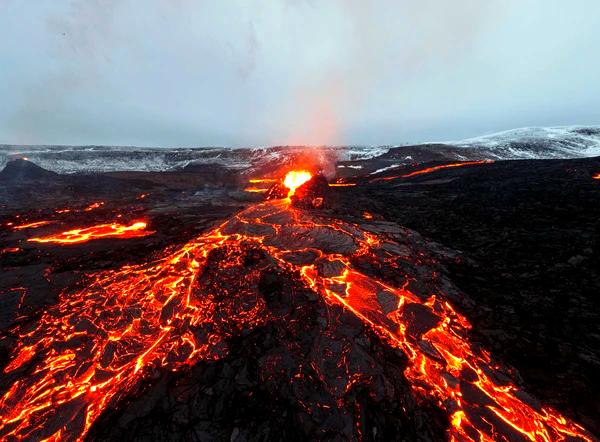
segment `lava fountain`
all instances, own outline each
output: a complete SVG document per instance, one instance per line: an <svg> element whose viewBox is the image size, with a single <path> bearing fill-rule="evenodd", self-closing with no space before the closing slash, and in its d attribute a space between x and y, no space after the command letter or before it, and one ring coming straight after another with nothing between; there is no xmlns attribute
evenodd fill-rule
<svg viewBox="0 0 600 442"><path fill-rule="evenodd" d="M297 171L291 171L287 173L283 181L284 186L289 189L288 194L288 198L294 195L297 188L301 186L312 178L312 173L306 170L301 170Z"/></svg>

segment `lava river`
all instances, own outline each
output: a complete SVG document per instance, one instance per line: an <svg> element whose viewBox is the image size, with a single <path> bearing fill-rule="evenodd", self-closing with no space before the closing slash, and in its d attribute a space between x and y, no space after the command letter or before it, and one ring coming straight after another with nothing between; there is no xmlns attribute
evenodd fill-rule
<svg viewBox="0 0 600 442"><path fill-rule="evenodd" d="M444 293L419 292L408 283L393 285L372 276L364 267L391 269L401 275L402 248L390 235L367 224L360 226L294 208L286 198L253 205L214 229L181 246L164 251L161 257L149 263L91 275L83 289L61 293L58 303L44 312L38 320L9 331L19 339L3 372L2 385L12 385L0 398L0 438L5 439L82 440L98 417L108 408L117 406L120 400L140 389L143 382L158 370L178 370L202 360L215 360L227 353L227 338L269 322L269 313L254 286L258 269L244 270L244 261L249 251L259 251L271 264L291 273L329 305L342 306L358 318L385 343L402 351L408 360L404 374L416 398L433 401L448 415L447 437L451 440L595 440L586 430L522 392L507 371L494 361L490 354L469 341L469 323L445 299ZM205 271L216 252L219 278L208 278ZM236 286L234 291L224 290L226 280Z"/></svg>

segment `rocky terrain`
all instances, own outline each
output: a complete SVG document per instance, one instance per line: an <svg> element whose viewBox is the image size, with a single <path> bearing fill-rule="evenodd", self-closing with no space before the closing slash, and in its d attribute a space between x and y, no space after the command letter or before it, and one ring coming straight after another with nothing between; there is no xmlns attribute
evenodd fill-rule
<svg viewBox="0 0 600 442"><path fill-rule="evenodd" d="M179 365L179 359L152 363L104 408L85 434L91 440L355 440L443 440L451 434L465 439L473 431L492 431L481 422L490 422L511 441L524 437L474 406L482 400L464 373L457 375L467 404L460 416L447 399L439 404L435 394L418 393L434 388L436 378L419 385L409 357L412 340L435 327L421 306L411 314L409 348L390 345L373 324L392 330L386 315L398 307L376 291L377 304L361 317L365 304L334 297L347 282L333 262L319 264L319 284L329 284L331 291L321 291L304 267L315 260L297 247L350 257L349 269L416 296L411 303L425 302L434 292L471 323L467 333L457 318L457 332L468 345L468 355L479 358L479 348L487 349L501 368L493 382L504 376L515 385L525 406L540 410L533 397L586 428L591 439L600 433L600 384L595 375L600 368L600 180L592 179L600 170L600 158L484 162L460 167L446 167L455 157L433 146L437 157L416 159L417 151L401 146L375 158L338 162L333 169L349 187L328 187L322 206L313 207L319 190L311 190L309 203L294 209L260 209L264 194L244 192L249 177L262 177L305 158L305 154L252 168L191 164L179 171L123 171L64 175L45 170L26 160L10 162L0 174L0 267L4 277L0 283L0 363L5 369L0 381L2 395L19 378L44 360L34 358L7 372L23 333L72 295L91 293L98 274L120 275L124 266L139 266L142 274L152 266L230 220L221 233L241 235L242 242L187 253L204 266L202 293L223 310L211 312L217 331L203 324L202 332L219 336L193 358L194 363ZM27 239L100 223L129 223L144 219L152 234L131 239L109 238L69 245L31 243ZM46 437L63 423L76 435L81 404L69 402L60 420L54 415L31 417L38 426L33 434ZM116 296L135 286L132 280L125 286L97 285ZM432 308L435 315L455 317L441 305ZM468 156L460 159L490 160L490 155ZM15 228L40 221L49 221L38 227ZM402 155L413 158L399 165ZM249 216L234 216L244 209ZM288 226L294 234L281 234Z"/></svg>

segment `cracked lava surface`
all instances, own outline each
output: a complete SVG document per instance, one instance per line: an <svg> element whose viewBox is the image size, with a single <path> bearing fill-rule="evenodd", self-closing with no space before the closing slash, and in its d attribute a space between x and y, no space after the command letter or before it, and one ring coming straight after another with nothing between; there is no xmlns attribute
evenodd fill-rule
<svg viewBox="0 0 600 442"><path fill-rule="evenodd" d="M248 254L262 253L270 264L291 273L329 305L343 306L387 344L406 354L407 362L404 374L416 397L433 400L449 417L447 435L449 440L596 440L583 428L521 391L509 370L503 368L488 352L469 341L470 322L453 309L442 293L423 293L410 288L411 275L403 275L398 262L405 259L398 244L387 234L366 224L360 226L295 208L288 198L258 203L180 247L169 248L151 262L93 274L83 289L61 293L58 304L47 309L37 322L22 324L10 331L19 340L2 375L5 385L12 385L0 398L0 439L81 440L101 414L137 389L156 369L181 370L201 360L217 360L227 353L227 339L269 322L269 312L256 287L261 268L243 271ZM235 290L226 291L222 282L203 278L210 255L219 252L218 271L223 280L234 281ZM398 273L406 282L395 287L372 275L366 268L376 268ZM354 437L362 437L358 427Z"/></svg>

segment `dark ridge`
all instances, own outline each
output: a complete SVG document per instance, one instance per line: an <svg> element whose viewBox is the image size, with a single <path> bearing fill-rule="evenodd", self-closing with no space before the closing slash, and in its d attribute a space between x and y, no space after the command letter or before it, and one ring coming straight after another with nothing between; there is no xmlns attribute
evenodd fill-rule
<svg viewBox="0 0 600 442"><path fill-rule="evenodd" d="M47 170L31 162L24 159L16 159L7 163L4 169L0 173L0 180L16 182L30 180L35 180L58 177L58 174Z"/></svg>

